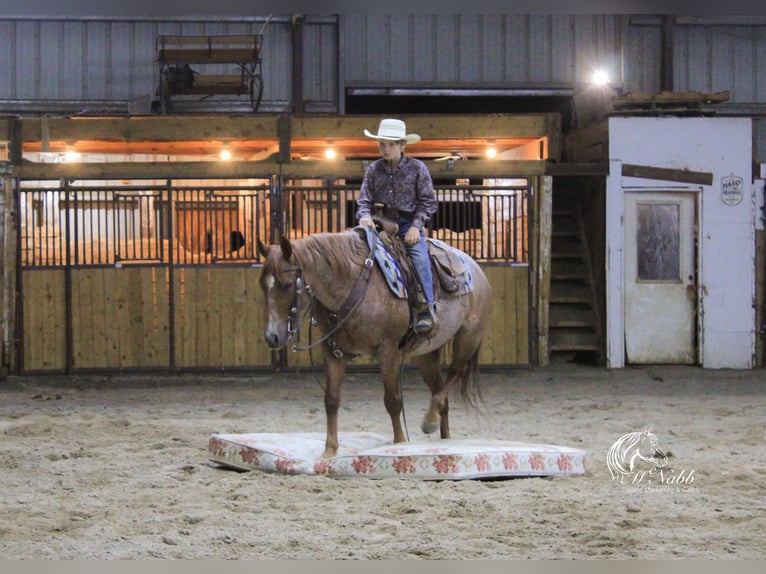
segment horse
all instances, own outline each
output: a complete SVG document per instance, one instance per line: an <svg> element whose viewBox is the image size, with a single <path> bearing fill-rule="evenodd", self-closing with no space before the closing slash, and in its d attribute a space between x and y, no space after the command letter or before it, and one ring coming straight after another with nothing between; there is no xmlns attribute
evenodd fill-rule
<svg viewBox="0 0 766 574"><path fill-rule="evenodd" d="M643 430L626 434L619 438L610 448L607 454L607 465L613 480L619 479L622 484L627 477L637 470L636 468L639 463L645 463L653 469L666 467L668 463L667 454L660 448L658 439L649 426Z"/></svg>
<svg viewBox="0 0 766 574"><path fill-rule="evenodd" d="M294 343L307 316L323 336L311 346L321 343L324 358L326 437L323 459L338 455L338 412L347 365L354 358L361 355L376 357L384 385L384 405L392 421L394 443L407 442L401 423L402 404L400 371L406 357L411 357L431 392L431 400L420 428L428 435L439 429L442 440L450 438L448 391L456 384L462 399L474 406L480 395L478 388L479 353L484 329L490 319L492 294L490 284L476 261L461 251L456 250L472 275L473 289L458 296L448 296L437 288L436 327L426 335L413 335L410 330L410 310L408 301L397 297L391 292L383 274L374 262L371 247L359 228L333 233L317 233L291 241L283 236L278 245L266 245L258 238L258 250L264 259L259 281L265 296L265 320L264 339L270 350L280 350ZM445 382L441 370L441 350L451 341L452 356Z"/></svg>

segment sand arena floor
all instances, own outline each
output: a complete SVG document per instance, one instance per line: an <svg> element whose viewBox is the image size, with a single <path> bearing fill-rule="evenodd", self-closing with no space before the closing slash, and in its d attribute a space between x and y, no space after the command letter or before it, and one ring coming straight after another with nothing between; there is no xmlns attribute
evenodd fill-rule
<svg viewBox="0 0 766 574"><path fill-rule="evenodd" d="M451 423L453 437L482 437L565 445L587 450L586 476L475 481L338 480L321 476L293 476L224 470L207 462L208 437L213 433L324 431L322 392L314 374L240 375L12 377L0 382L0 515L0 554L5 558L193 559L197 558L382 559L630 558L764 558L766 533L766 378L763 371L708 371L684 367L633 368L616 371L566 364L540 369L481 374L484 402L481 413L452 400ZM612 479L605 461L610 446L623 435L650 425L669 456L669 469L688 478L681 484L642 483L622 486ZM350 374L345 385L340 417L340 430L390 433L390 423L382 403L382 384L375 374ZM414 371L406 371L404 393L409 435L420 437L420 423L429 395Z"/></svg>

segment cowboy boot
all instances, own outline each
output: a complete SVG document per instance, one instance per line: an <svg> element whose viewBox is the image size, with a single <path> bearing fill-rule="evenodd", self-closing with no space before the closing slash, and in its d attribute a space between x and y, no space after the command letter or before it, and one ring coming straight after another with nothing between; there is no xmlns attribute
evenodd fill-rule
<svg viewBox="0 0 766 574"><path fill-rule="evenodd" d="M433 303L428 305L427 309L420 311L414 329L416 333L421 335L429 333L436 327L438 322L435 310L435 303Z"/></svg>

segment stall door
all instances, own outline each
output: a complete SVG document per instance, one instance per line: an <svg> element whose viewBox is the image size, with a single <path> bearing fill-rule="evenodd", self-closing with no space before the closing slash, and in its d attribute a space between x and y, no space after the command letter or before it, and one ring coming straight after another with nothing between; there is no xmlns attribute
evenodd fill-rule
<svg viewBox="0 0 766 574"><path fill-rule="evenodd" d="M697 298L695 258L695 209L696 195L692 193L648 192L633 192L625 194L625 337L627 359L630 364L693 364L697 362Z"/></svg>

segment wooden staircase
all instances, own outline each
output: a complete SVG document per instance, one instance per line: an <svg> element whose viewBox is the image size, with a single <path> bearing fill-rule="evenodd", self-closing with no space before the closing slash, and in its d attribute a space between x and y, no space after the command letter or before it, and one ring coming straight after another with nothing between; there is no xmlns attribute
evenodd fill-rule
<svg viewBox="0 0 766 574"><path fill-rule="evenodd" d="M601 356L601 336L595 304L591 262L587 245L581 207L574 194L564 189L553 193L553 209L551 279L549 337L551 360L559 358L576 361L599 363Z"/></svg>

